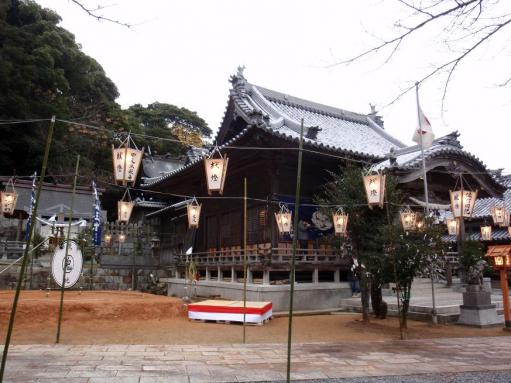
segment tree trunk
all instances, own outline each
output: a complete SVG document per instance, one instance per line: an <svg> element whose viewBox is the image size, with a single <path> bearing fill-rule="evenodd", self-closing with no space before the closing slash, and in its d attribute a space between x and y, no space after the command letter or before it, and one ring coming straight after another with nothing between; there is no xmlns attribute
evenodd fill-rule
<svg viewBox="0 0 511 383"><path fill-rule="evenodd" d="M369 279L365 270L362 270L360 283L361 293L362 314L364 323L365 322L369 322Z"/></svg>
<svg viewBox="0 0 511 383"><path fill-rule="evenodd" d="M378 284L373 280L371 280L371 303L373 311L374 314L376 318L381 319L385 319L385 314L383 313L382 306L382 290L380 285Z"/></svg>

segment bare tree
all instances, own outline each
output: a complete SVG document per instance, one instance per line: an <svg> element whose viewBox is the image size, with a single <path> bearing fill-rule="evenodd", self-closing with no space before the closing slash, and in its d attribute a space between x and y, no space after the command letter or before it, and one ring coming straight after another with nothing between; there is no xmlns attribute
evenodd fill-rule
<svg viewBox="0 0 511 383"><path fill-rule="evenodd" d="M109 7L105 5L99 5L95 7L91 8L85 5L83 1L77 0L68 0L75 4L90 16L100 21L104 21L109 22L123 26L129 28L133 28L134 24L127 23L119 20L110 18L105 16L101 14L101 11Z"/></svg>
<svg viewBox="0 0 511 383"><path fill-rule="evenodd" d="M442 111L444 106L448 89L454 74L470 55L479 50L497 35L502 35L511 23L511 2L507 0L503 1L497 0L397 0L408 12L407 16L394 22L395 33L389 38L383 40L379 43L347 59L340 60L330 66L335 66L357 62L373 55L383 56L384 64L389 64L398 53L404 42L415 38L421 31L425 31L429 28L439 28L443 43L448 49L450 53L443 59L422 73L417 81L420 84L437 75L443 76ZM393 103L415 87L415 82L405 87L400 92L389 104ZM498 85L507 87L511 82L511 73Z"/></svg>

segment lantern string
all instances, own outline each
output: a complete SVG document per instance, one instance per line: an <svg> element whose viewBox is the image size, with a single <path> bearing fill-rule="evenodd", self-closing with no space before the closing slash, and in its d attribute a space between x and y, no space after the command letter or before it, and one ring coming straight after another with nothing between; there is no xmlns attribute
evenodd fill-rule
<svg viewBox="0 0 511 383"><path fill-rule="evenodd" d="M103 126L98 126L85 123L61 119L56 119L56 121L72 125L90 128L96 130L104 131L112 135L114 139L121 135L144 137L150 139L184 144L181 140L156 136L146 134L129 132L115 132ZM374 161L369 161L358 159L304 148L303 151L329 157L341 159L352 162L366 164L369 166L374 165ZM298 147L259 147L237 146L225 146L224 150L271 150L284 151L282 150L298 151ZM30 123L46 121L50 121L52 119L28 119L26 120L0 120L0 125L18 124L25 123ZM479 172L459 172L458 175L483 175L488 174L488 171L483 171ZM453 174L453 172L433 169L428 171L428 173L434 173ZM204 148L218 148L217 144L205 144ZM499 176L511 175L511 172L501 172ZM417 167L409 167L408 170L418 170L423 168Z"/></svg>

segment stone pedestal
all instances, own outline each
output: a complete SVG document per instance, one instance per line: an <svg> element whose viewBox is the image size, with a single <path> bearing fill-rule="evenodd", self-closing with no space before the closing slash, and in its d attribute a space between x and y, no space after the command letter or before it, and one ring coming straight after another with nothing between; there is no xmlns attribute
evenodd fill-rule
<svg viewBox="0 0 511 383"><path fill-rule="evenodd" d="M481 327L496 325L502 323L497 314L496 305L491 303L491 293L487 291L482 291L480 285L468 285L466 288L466 292L463 293L463 305L460 306L460 316L458 322L460 324Z"/></svg>

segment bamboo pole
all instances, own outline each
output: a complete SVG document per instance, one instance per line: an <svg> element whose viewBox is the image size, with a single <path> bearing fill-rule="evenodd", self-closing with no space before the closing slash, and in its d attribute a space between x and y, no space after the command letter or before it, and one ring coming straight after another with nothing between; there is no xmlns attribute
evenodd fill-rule
<svg viewBox="0 0 511 383"><path fill-rule="evenodd" d="M429 198L427 176L427 172L425 158L424 154L423 139L422 123L420 114L419 97L419 83L417 82L415 83L416 93L417 111L418 115L419 133L420 144L422 163L423 177L425 198L426 208L425 206L426 212L425 226L429 225L427 219L429 216ZM431 274L431 280L432 302L432 324L437 325L438 323L437 315L435 294L434 279L434 264L435 263L431 262L430 270Z"/></svg>
<svg viewBox="0 0 511 383"><path fill-rule="evenodd" d="M289 310L288 331L287 354L287 370L286 381L290 383L291 361L291 347L292 329L293 307L293 301L295 277L295 262L297 246L298 220L300 204L300 197L301 175L303 148L303 139L304 121L302 118L301 123L298 158L298 162L296 182L295 204L293 228L294 232L292 246L292 255L290 277L290 287Z"/></svg>
<svg viewBox="0 0 511 383"><path fill-rule="evenodd" d="M247 231L248 227L247 226L247 179L245 176L244 181L244 216L243 239L244 252L243 265L244 274L243 297L243 343L246 344L246 312L247 290Z"/></svg>
<svg viewBox="0 0 511 383"><path fill-rule="evenodd" d="M41 168L41 172L34 206L31 213L32 218L29 230L29 234L25 248L22 262L18 278L17 285L10 316L4 347L0 369L0 383L3 382L3 379L8 352L18 303L20 292L28 257L29 244L31 243L36 223L36 219L40 196L46 171L49 155L53 134L56 116L52 116L51 121L47 135L43 160Z"/></svg>
<svg viewBox="0 0 511 383"><path fill-rule="evenodd" d="M73 216L74 203L76 188L78 173L80 159L80 155L77 156L74 178L72 193L71 197L70 210L68 218L68 224L65 254L63 265L63 275L61 289L59 309L58 318L58 322L56 338L56 343L58 344L60 340L62 313L64 296L66 276L68 256L71 231L71 227Z"/></svg>

